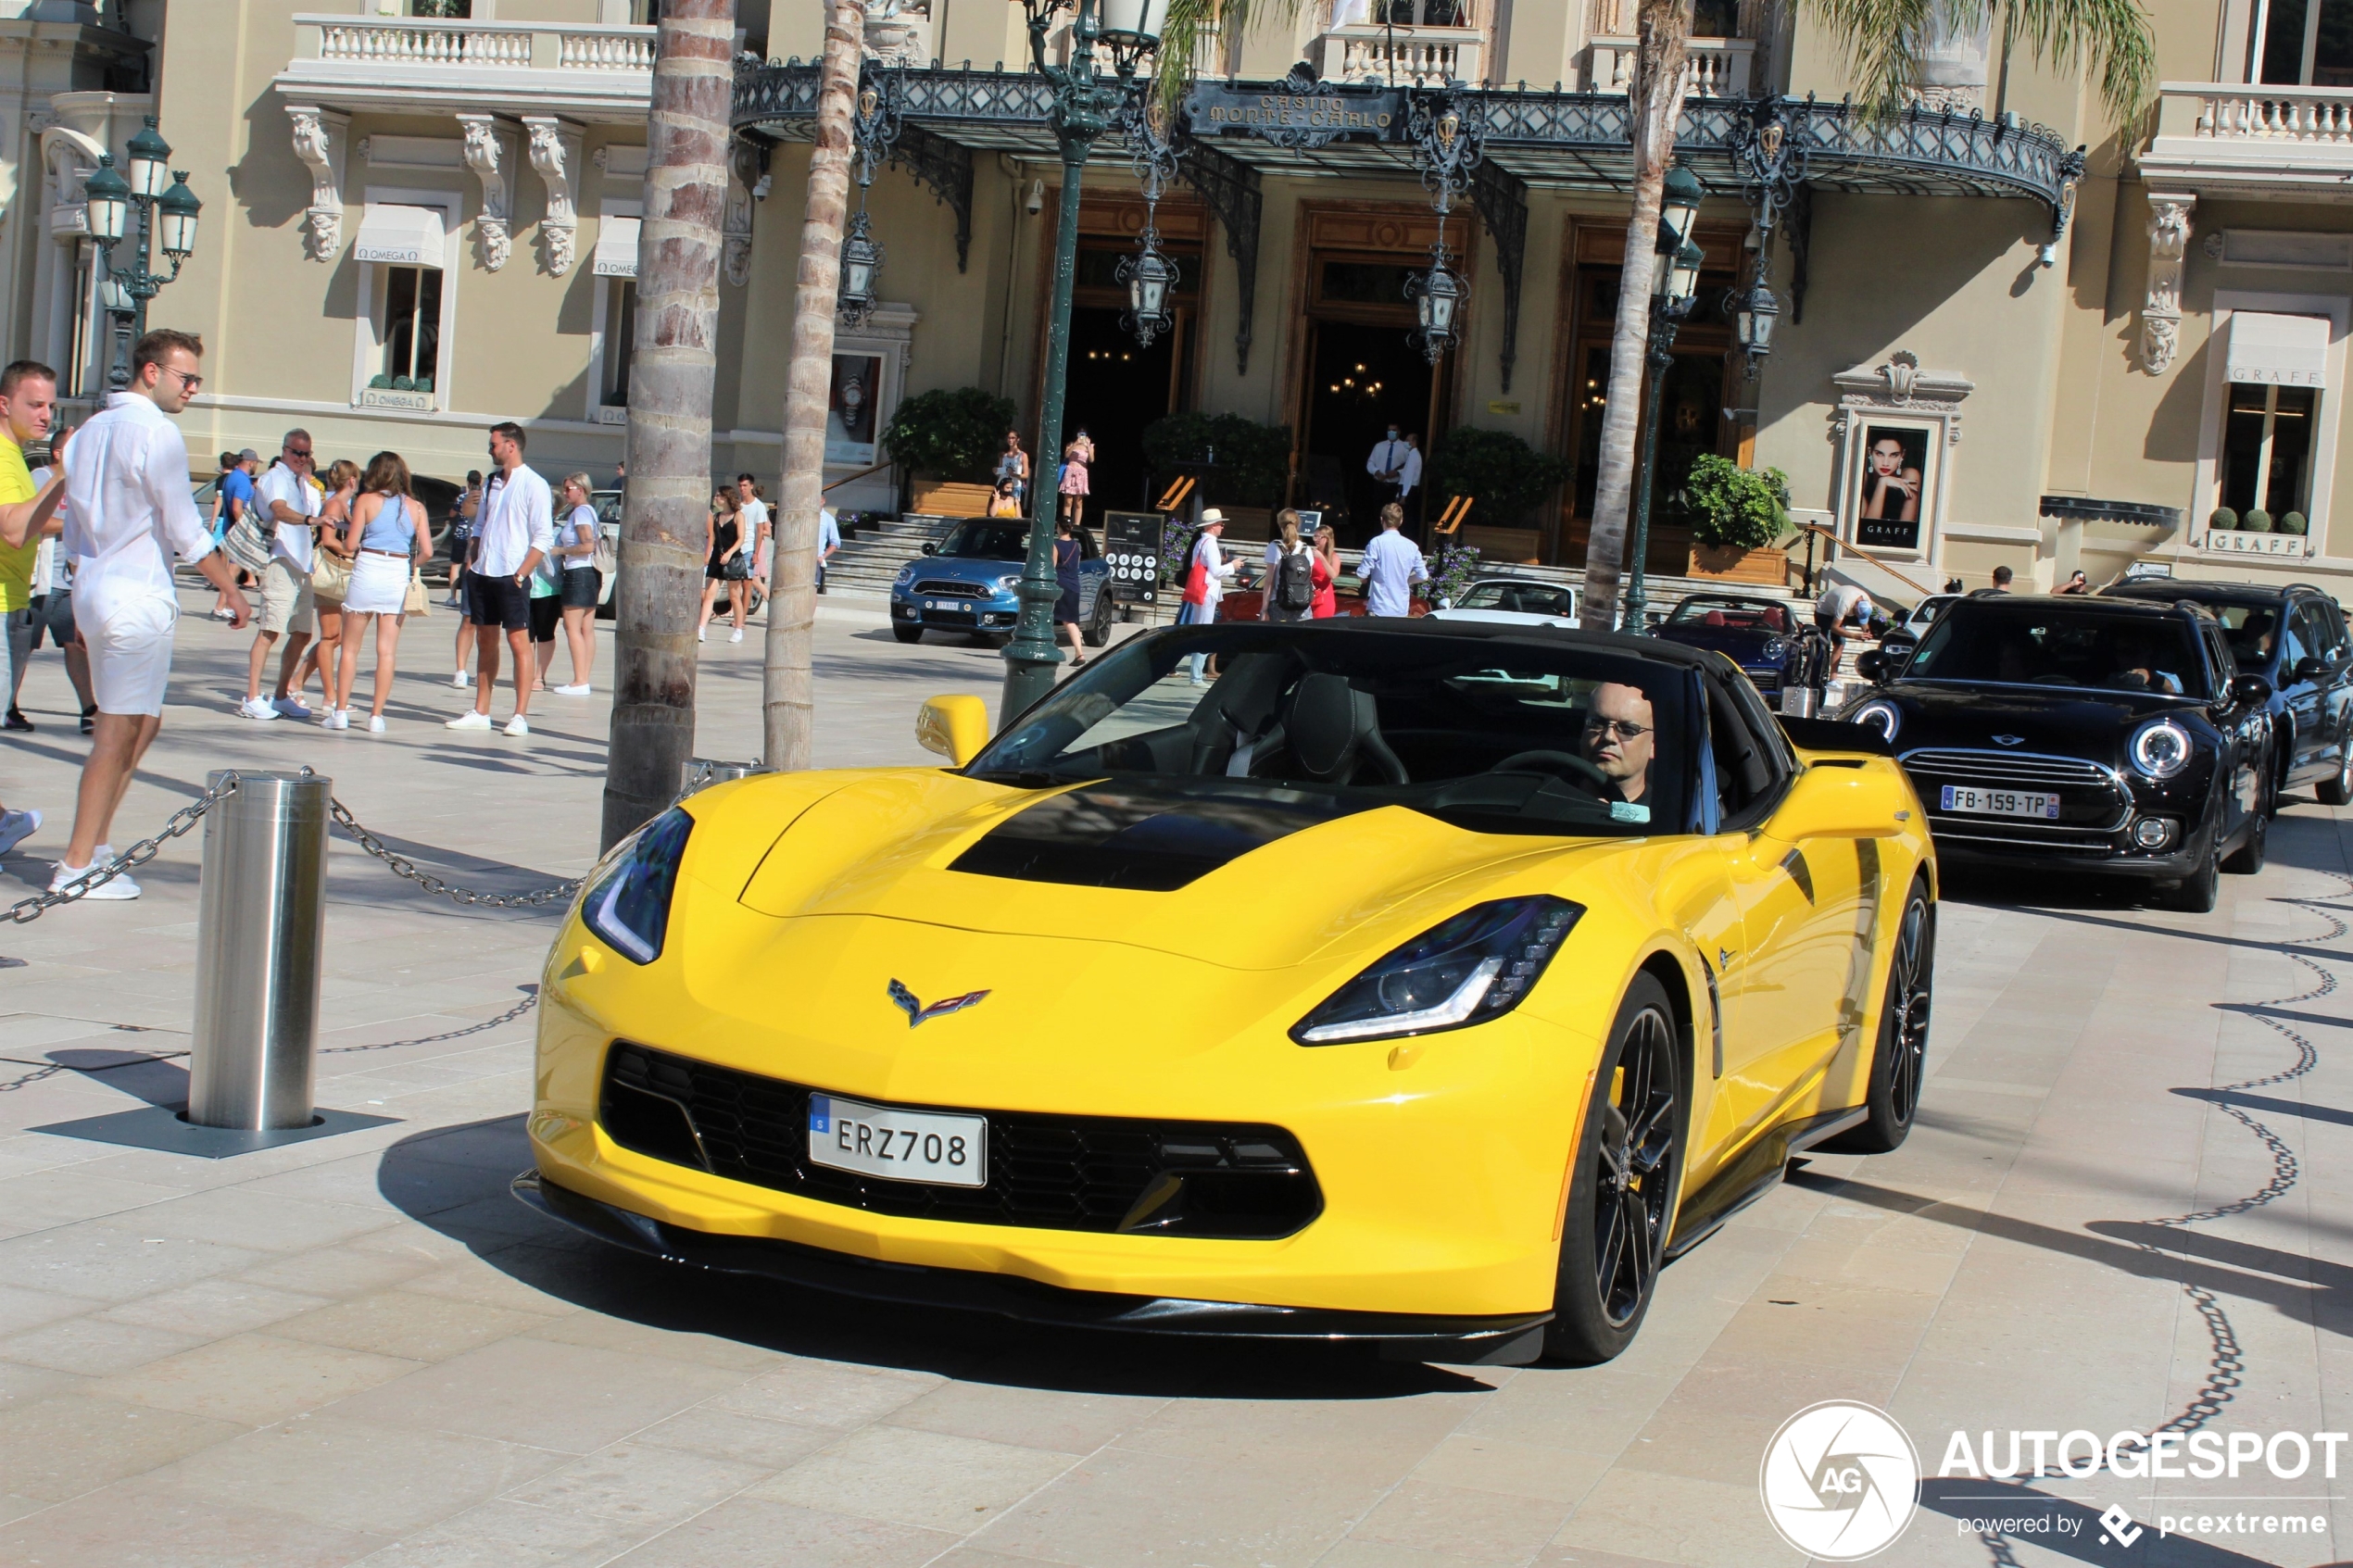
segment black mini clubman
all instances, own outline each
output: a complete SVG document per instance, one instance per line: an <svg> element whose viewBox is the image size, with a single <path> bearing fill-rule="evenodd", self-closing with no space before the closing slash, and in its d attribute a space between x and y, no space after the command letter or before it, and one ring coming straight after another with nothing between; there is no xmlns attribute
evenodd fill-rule
<svg viewBox="0 0 2353 1568"><path fill-rule="evenodd" d="M1946 609L1899 671L1879 652L1863 654L1856 671L1875 686L1838 714L1878 730L1905 766L1927 809L1940 859L2038 870L2129 875L2152 885L2171 907L2204 912L2216 902L2218 870L2254 872L2264 863L2271 759L2266 678L2240 673L2220 622L2201 607L2073 596L1999 596L1960 599Z"/></svg>

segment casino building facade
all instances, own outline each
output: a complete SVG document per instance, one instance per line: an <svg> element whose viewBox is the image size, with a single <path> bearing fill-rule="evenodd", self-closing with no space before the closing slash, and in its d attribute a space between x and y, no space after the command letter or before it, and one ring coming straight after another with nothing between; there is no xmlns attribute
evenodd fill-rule
<svg viewBox="0 0 2353 1568"><path fill-rule="evenodd" d="M1790 0L1700 0L1679 145L1702 182L1703 306L1683 327L1658 399L1662 482L1651 570L1691 564L1674 490L1703 451L1781 470L1820 549L1859 549L1900 583L1982 583L2002 563L2031 583L2153 559L2182 574L2307 578L2331 583L2353 570L2353 451L2340 446L2353 255L2353 68L2335 0L2157 0L2162 94L2145 124L2116 132L2083 88L1981 36L1935 39L1911 110L1877 123L1851 108L1838 56ZM184 423L199 461L303 423L334 454L394 447L443 478L480 466L484 427L508 417L531 424L535 464L609 474L623 456L637 217L653 38L647 0L359 0L119 7L42 3L16 10L75 12L82 75L26 104L0 252L7 351L57 361L86 401L105 372L82 182L153 112L207 210L198 249L153 317L207 335L209 382ZM1136 129L1104 137L1084 176L1070 410L1097 441L1096 505L1131 507L1159 491L1142 431L1170 412L1225 414L1290 431L1285 495L1364 515L1373 496L1364 462L1390 421L1433 450L1466 427L1510 433L1569 465L1557 493L1512 516L1475 503L1462 535L1491 558L1582 564L1627 210L1623 89L1631 46L1632 0L1310 0L1295 29L1211 40L1171 138L1174 177L1149 216L1178 274L1173 328L1144 345L1123 328L1120 272L1148 219ZM864 207L884 254L876 307L838 338L828 475L845 507L888 511L911 497L876 437L907 395L979 386L1037 417L1060 163L1017 6L1001 0L878 0L869 8L867 80L897 121ZM744 0L725 254L715 469L774 476L822 9L817 0ZM1408 283L1428 268L1442 219L1427 181L1429 129L1449 113L1479 152L1442 223L1466 292L1456 345L1432 365L1416 342ZM1718 302L1753 281L1765 216L1764 273L1782 313L1755 377Z"/></svg>

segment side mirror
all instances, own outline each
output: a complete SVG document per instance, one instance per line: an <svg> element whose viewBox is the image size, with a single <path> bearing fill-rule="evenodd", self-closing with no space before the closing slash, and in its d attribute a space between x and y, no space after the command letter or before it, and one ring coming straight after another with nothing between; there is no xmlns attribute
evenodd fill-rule
<svg viewBox="0 0 2353 1568"><path fill-rule="evenodd" d="M1822 838L1851 839L1891 837L1904 832L1916 803L1898 774L1884 767L1813 766L1806 768L1767 825L1768 835L1786 843Z"/></svg>
<svg viewBox="0 0 2353 1568"><path fill-rule="evenodd" d="M2240 674L2232 680L2229 689L2231 696L2237 703L2249 706L2258 706L2269 701L2273 689L2268 678L2256 674Z"/></svg>
<svg viewBox="0 0 2353 1568"><path fill-rule="evenodd" d="M925 749L947 757L953 767L963 767L980 752L989 739L989 722L987 707L981 698L969 695L950 695L932 697L923 704L916 720L916 739Z"/></svg>
<svg viewBox="0 0 2353 1568"><path fill-rule="evenodd" d="M2317 657L2308 657L2296 662L2292 672L2294 680L2299 683L2312 683L2326 679L2332 673L2332 667L2328 661Z"/></svg>
<svg viewBox="0 0 2353 1568"><path fill-rule="evenodd" d="M1885 684L1890 673L1887 658L1881 650L1872 648L1858 655L1855 666L1857 675L1875 685Z"/></svg>
<svg viewBox="0 0 2353 1568"><path fill-rule="evenodd" d="M921 553L925 556L931 556L937 554L937 546L935 542L926 541L921 545Z"/></svg>

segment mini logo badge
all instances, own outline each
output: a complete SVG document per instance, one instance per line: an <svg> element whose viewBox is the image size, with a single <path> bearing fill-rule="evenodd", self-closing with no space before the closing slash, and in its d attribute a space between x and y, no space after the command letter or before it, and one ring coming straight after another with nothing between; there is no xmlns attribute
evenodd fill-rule
<svg viewBox="0 0 2353 1568"><path fill-rule="evenodd" d="M1894 1542L1906 1527L1917 1507L1920 1471L1917 1453L1904 1430L1881 1410L1849 1401L1826 1401L1803 1410L1783 1424L1768 1444L1760 1469L1760 1493L1768 1517L1780 1536L1798 1551L1825 1562L1851 1562L1869 1557Z"/></svg>
<svg viewBox="0 0 2353 1568"><path fill-rule="evenodd" d="M891 1000L907 1013L911 1029L934 1018L956 1012L975 1006L990 994L988 990L973 991L924 1005L912 990L895 978L888 982L887 993Z"/></svg>
<svg viewBox="0 0 2353 1568"><path fill-rule="evenodd" d="M2006 746L2016 746L2023 744L2024 736L2010 734L1995 734L1990 737L1997 744Z"/></svg>

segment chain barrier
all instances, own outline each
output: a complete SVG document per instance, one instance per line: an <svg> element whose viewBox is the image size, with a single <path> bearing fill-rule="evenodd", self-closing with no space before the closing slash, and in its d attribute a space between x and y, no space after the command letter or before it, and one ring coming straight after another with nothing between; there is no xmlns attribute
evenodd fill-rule
<svg viewBox="0 0 2353 1568"><path fill-rule="evenodd" d="M123 873L154 859L165 843L187 834L212 807L236 791L241 778L234 771L223 772L220 782L204 792L198 798L173 813L160 831L120 852L94 871L64 886L17 901L6 910L9 922L27 924L54 908L78 900Z"/></svg>
<svg viewBox="0 0 2353 1568"><path fill-rule="evenodd" d="M522 894L494 895L457 886L417 868L411 860L388 847L384 842L363 826L339 799L330 797L330 809L333 821L345 829L365 852L381 861L396 875L412 882L433 896L447 897L461 906L492 909L531 909L570 899L578 890L584 879L574 879Z"/></svg>

